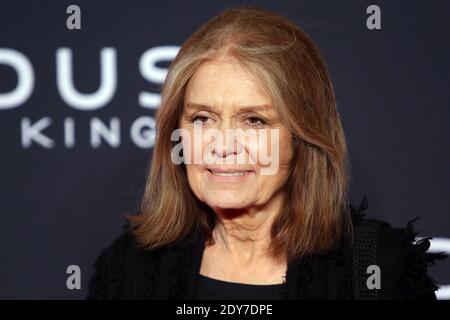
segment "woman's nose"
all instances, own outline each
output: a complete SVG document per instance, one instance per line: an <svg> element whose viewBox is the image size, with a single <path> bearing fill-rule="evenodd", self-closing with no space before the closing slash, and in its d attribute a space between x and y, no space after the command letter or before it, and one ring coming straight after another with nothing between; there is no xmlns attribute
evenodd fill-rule
<svg viewBox="0 0 450 320"><path fill-rule="evenodd" d="M217 132L216 138L214 142L214 146L213 151L217 158L226 158L230 156L237 155L242 152L243 148L242 142L238 130L230 125L221 125L220 129Z"/></svg>

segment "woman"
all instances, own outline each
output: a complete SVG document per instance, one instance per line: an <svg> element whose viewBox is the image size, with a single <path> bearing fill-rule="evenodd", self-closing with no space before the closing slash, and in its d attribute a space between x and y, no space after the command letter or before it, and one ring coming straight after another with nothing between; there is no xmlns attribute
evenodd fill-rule
<svg viewBox="0 0 450 320"><path fill-rule="evenodd" d="M162 90L161 106L157 115L157 137L149 176L139 215L129 216L130 223L123 234L99 256L89 287L90 299L404 299L409 298L434 299L437 286L427 274L427 264L442 256L426 254L429 244L427 239L413 244L415 234L410 223L406 229L395 229L383 222L365 219L362 212L367 208L367 198L357 208L347 204L348 174L346 143L329 74L317 48L308 36L288 19L250 5L225 11L205 24L186 41L171 65Z"/></svg>

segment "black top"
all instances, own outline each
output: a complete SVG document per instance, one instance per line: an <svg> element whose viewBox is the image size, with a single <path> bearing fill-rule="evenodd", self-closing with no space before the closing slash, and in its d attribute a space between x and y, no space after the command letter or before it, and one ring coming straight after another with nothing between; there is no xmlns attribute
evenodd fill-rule
<svg viewBox="0 0 450 320"><path fill-rule="evenodd" d="M363 212L367 207L367 200L363 203L358 208L350 206L356 238L360 238L364 241L344 240L339 246L329 252L300 258L288 263L285 284L281 291L282 299L436 299L435 292L438 288L435 281L429 276L427 268L437 259L442 259L443 255L426 252L430 246L429 237L416 242L416 234L411 221L406 228L394 228L384 222L364 218ZM191 299L207 297L239 298L241 294L246 296L261 295L278 297L276 287L255 290L252 286L226 283L205 279L199 275L205 240L201 232L194 232L187 238L174 245L151 250L140 247L130 231L127 227L124 233L109 246L102 251L95 263L95 271L89 283L88 299ZM381 269L381 289L368 291L366 283L367 274L365 269L374 262Z"/></svg>
<svg viewBox="0 0 450 320"><path fill-rule="evenodd" d="M202 300L229 300L233 299L240 300L281 300L283 297L283 290L284 284L262 285L245 284L225 281L215 279L199 274L198 282L195 297L195 299Z"/></svg>

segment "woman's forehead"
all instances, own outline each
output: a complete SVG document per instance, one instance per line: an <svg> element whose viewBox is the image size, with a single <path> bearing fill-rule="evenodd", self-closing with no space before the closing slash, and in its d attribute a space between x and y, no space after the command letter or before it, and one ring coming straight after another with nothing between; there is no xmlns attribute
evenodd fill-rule
<svg viewBox="0 0 450 320"><path fill-rule="evenodd" d="M236 62L224 61L207 61L201 65L193 75L187 84L186 93L187 98L200 96L201 97L207 96L213 99L219 99L231 96L241 100L241 104L254 104L253 100L257 99L261 100L268 99L258 80L251 73ZM267 101L258 102L258 104L268 103ZM246 102L249 98L253 101Z"/></svg>
<svg viewBox="0 0 450 320"><path fill-rule="evenodd" d="M205 62L196 72L189 81L185 94L186 107L195 108L201 107L222 108L244 109L245 107L249 107L253 108L258 107L266 110L272 108L270 99L253 75L238 64L227 62Z"/></svg>

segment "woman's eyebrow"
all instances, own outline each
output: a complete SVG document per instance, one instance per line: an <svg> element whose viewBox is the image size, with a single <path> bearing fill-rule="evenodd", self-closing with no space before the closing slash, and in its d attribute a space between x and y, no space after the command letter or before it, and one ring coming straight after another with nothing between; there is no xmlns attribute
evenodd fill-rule
<svg viewBox="0 0 450 320"><path fill-rule="evenodd" d="M262 105L245 106L241 106L237 108L241 111L266 111L268 112L272 110L272 106L269 104L264 104Z"/></svg>
<svg viewBox="0 0 450 320"><path fill-rule="evenodd" d="M196 110L205 110L207 111L214 112L214 108L211 107L203 104L195 103L186 103L186 109L191 109L195 111Z"/></svg>
<svg viewBox="0 0 450 320"><path fill-rule="evenodd" d="M262 105L241 106L237 107L239 111L271 111L273 107L269 104L264 104ZM204 110L213 112L215 111L213 107L204 104L196 103L186 103L186 108L189 109L200 110Z"/></svg>

